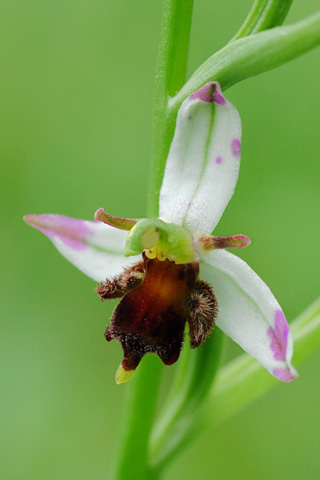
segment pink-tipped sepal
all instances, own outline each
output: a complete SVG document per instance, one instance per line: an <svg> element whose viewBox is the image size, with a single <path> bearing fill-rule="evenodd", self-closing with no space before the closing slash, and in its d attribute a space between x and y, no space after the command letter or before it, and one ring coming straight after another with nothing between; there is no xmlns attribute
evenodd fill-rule
<svg viewBox="0 0 320 480"><path fill-rule="evenodd" d="M282 310L276 309L274 316L274 326L270 326L267 331L267 334L270 340L269 348L271 349L274 359L280 364L271 370L275 377L285 382L289 382L295 379L298 375L294 368L291 366L292 350L293 350L289 327L288 323Z"/></svg>

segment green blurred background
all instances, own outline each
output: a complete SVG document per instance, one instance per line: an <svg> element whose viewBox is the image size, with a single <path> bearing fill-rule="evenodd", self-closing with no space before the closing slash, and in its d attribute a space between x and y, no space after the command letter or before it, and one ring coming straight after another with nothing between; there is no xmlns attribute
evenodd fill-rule
<svg viewBox="0 0 320 480"><path fill-rule="evenodd" d="M94 291L94 283L61 258L47 239L22 223L22 216L27 213L59 213L80 218L92 219L94 211L102 206L113 215L139 217L145 214L150 153L153 86L160 27L162 2L158 0L50 0L6 0L1 2L0 34L2 55L1 94L1 320L1 475L4 480L70 480L105 479L109 468L117 425L121 417L126 385L116 386L113 375L121 359L121 348L115 341L107 345L102 334L113 306L101 303ZM242 167L236 192L217 230L217 234L247 233L253 240L252 247L240 253L271 287L291 320L319 295L319 163L320 50L315 50L284 67L236 85L226 95L237 107L243 119L243 144ZM199 478L227 480L318 479L320 475L319 443L320 439L320 349L300 369L300 378L290 385L278 384L274 390L214 432L209 431L184 452L166 474L166 480ZM237 30L251 5L250 0L196 0L190 54L190 73L214 51L223 46ZM286 22L290 23L316 11L319 0L296 0ZM235 355L240 350L229 341L226 355ZM175 367L165 369L165 384L169 383Z"/></svg>

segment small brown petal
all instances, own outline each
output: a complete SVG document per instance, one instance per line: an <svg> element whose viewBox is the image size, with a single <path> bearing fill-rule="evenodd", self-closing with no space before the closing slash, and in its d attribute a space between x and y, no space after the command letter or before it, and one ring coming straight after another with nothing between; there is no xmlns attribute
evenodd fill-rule
<svg viewBox="0 0 320 480"><path fill-rule="evenodd" d="M217 301L213 291L209 284L204 281L197 281L195 288L189 298L188 305L190 310L189 327L190 344L191 348L195 348L202 344L213 329L215 323L215 319L217 315Z"/></svg>

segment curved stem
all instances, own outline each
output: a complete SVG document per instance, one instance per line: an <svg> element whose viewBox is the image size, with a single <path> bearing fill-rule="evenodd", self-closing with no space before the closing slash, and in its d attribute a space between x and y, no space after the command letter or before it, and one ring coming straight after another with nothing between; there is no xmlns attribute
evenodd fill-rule
<svg viewBox="0 0 320 480"><path fill-rule="evenodd" d="M266 30L282 24L287 15L293 0L256 0L253 5L245 21L237 33L232 40L232 42L242 37L254 34L264 30Z"/></svg>
<svg viewBox="0 0 320 480"><path fill-rule="evenodd" d="M174 97L169 99L169 108L165 107L161 108L155 112L155 125L153 159L154 168L151 178L151 183L153 190L149 197L150 215L156 217L157 209L153 207L155 199L158 199L166 159L168 155L174 132L177 113L183 101L192 93L210 81L218 81L223 91L235 84L243 80L275 68L305 53L320 44L320 12L290 26L279 27L242 38L232 42L213 55L202 64Z"/></svg>
<svg viewBox="0 0 320 480"><path fill-rule="evenodd" d="M242 38L229 44L207 59L195 72L176 96L170 102L170 112L173 122L183 100L206 83L213 80L221 83L222 91L243 80L268 71L288 62L314 48L320 44L320 11L303 20L292 25L279 27Z"/></svg>
<svg viewBox="0 0 320 480"><path fill-rule="evenodd" d="M151 176L149 188L149 199L147 211L148 216L158 216L158 197L163 174L165 161L162 157L162 147L169 148L168 141L163 134L163 130L166 120L169 96L173 96L182 86L185 80L192 14L193 0L165 0L160 42L158 68L156 76L153 143L153 159ZM158 473L148 465L148 447L150 435L153 424L162 370L162 364L157 357L147 356L140 364L134 379L124 388L128 388L117 449L114 466L109 477L113 480L154 480L158 479Z"/></svg>

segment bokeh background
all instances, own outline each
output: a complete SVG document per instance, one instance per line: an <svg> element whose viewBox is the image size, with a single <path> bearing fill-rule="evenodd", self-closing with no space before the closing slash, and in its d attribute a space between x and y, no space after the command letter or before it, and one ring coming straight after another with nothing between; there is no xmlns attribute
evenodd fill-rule
<svg viewBox="0 0 320 480"><path fill-rule="evenodd" d="M162 2L146 0L28 0L2 0L1 5L0 32L1 42L1 238L1 336L1 478L8 480L70 480L105 479L110 465L117 426L121 417L126 385L116 386L113 375L121 359L121 348L116 342L106 344L103 333L113 306L101 303L94 291L95 284L60 257L47 239L22 223L22 216L27 213L57 213L91 220L95 210L102 206L113 215L139 217L145 215L150 152L153 87L160 27ZM242 167L236 192L217 230L217 234L245 233L253 239L253 245L240 253L272 288L291 321L319 294L319 106L320 49L276 70L236 85L226 95L239 109L243 122L243 144ZM289 385L279 384L264 397L219 428L198 438L167 472L166 480L203 478L224 480L317 479L320 475L320 349L300 367L300 379ZM189 73L231 38L242 22L251 4L250 0L196 0L192 33ZM290 23L316 11L319 0L296 0L285 23ZM236 355L239 350L229 340L226 356ZM174 369L165 368L164 382L168 385Z"/></svg>

